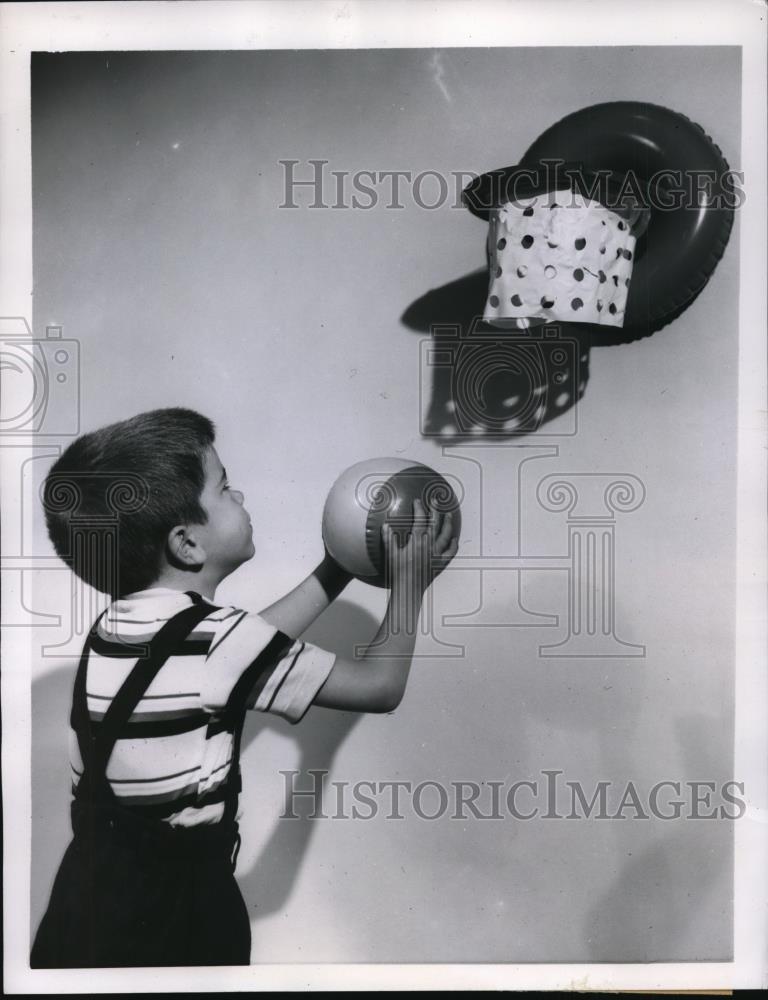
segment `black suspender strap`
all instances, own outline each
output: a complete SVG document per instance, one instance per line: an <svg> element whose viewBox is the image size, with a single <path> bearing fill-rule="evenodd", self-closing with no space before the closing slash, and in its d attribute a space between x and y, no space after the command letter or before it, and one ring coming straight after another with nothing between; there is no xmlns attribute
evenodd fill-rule
<svg viewBox="0 0 768 1000"><path fill-rule="evenodd" d="M270 670L285 654L295 640L278 630L267 645L246 670L232 690L224 713L234 733L231 771L228 779L223 822L230 822L235 820L238 798L241 787L240 769L239 765L242 734L245 722L248 702L255 701L254 694L262 688Z"/></svg>
<svg viewBox="0 0 768 1000"><path fill-rule="evenodd" d="M78 791L87 789L113 802L114 795L106 778L106 769L108 761L120 732L162 666L192 630L217 607L202 600L199 595L190 593L196 603L180 612L164 624L149 643L147 655L139 659L130 674L113 699L95 735L93 735L87 706L86 673L91 636L86 641L77 674L73 695L72 724L77 736L85 770L78 784Z"/></svg>
<svg viewBox="0 0 768 1000"><path fill-rule="evenodd" d="M90 727L90 719L87 706L86 681L88 660L91 648L92 638L96 633L99 623L106 614L106 610L94 624L84 644L74 684L72 706L70 716L70 724L75 733L78 743L84 774L89 774L92 748L92 741Z"/></svg>
<svg viewBox="0 0 768 1000"><path fill-rule="evenodd" d="M195 603L166 622L148 644L147 654L138 660L130 674L113 699L97 731L93 733L87 705L86 680L88 658L98 622L94 626L84 645L74 686L71 723L77 737L84 770L76 789L76 799L82 800L87 797L91 804L115 805L116 799L106 776L106 768L116 741L150 684L169 657L200 621L219 608L206 602L197 593L187 592ZM224 811L220 825L222 831L228 828L237 830L236 817L238 798L241 786L239 761L242 735L248 703L252 703L268 679L272 669L286 653L295 640L278 630L268 644L244 672L234 687L222 714L233 734L232 762L225 789ZM237 833L233 868L240 839Z"/></svg>

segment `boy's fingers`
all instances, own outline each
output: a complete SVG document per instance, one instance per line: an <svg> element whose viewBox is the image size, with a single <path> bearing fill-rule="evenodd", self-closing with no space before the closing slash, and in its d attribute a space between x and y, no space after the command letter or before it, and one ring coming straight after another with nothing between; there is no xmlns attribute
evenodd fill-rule
<svg viewBox="0 0 768 1000"><path fill-rule="evenodd" d="M420 500L414 498L413 503L413 530L423 534L427 530L428 524L427 515L424 507Z"/></svg>
<svg viewBox="0 0 768 1000"><path fill-rule="evenodd" d="M437 538L437 545L442 550L448 543L452 536L453 524L453 516L452 511L448 511L444 516L440 532Z"/></svg>
<svg viewBox="0 0 768 1000"><path fill-rule="evenodd" d="M442 515L436 508L432 507L429 511L429 519L428 530L430 537L434 542L438 538L443 521Z"/></svg>
<svg viewBox="0 0 768 1000"><path fill-rule="evenodd" d="M458 548L458 539L455 535L451 540L450 544L446 550L441 555L441 560L445 561L446 563L453 559L457 552Z"/></svg>
<svg viewBox="0 0 768 1000"><path fill-rule="evenodd" d="M392 526L386 522L382 526L381 533L385 551L390 555L398 549L397 537L393 531Z"/></svg>

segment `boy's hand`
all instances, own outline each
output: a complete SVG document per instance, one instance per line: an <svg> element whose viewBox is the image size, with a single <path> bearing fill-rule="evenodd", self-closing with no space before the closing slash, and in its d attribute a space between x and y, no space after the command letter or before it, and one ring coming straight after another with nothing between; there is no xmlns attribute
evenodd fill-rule
<svg viewBox="0 0 768 1000"><path fill-rule="evenodd" d="M456 553L459 539L454 536L452 515L432 513L427 518L423 505L414 500L413 508L414 518L412 526L402 545L397 541L398 527L387 523L382 526L382 539L386 560L387 583L391 588L387 611L378 633L362 658L367 669L360 669L360 662L338 657L328 678L315 697L314 704L349 711L391 712L395 710L403 696L418 635L418 623L424 592L439 571L447 565Z"/></svg>
<svg viewBox="0 0 768 1000"><path fill-rule="evenodd" d="M340 566L331 555L326 546L324 546L324 556L322 561L315 570L314 574L325 591L329 601L333 601L353 578L352 574Z"/></svg>
<svg viewBox="0 0 768 1000"><path fill-rule="evenodd" d="M453 533L453 519L451 511L443 515L433 509L427 514L420 500L413 500L413 524L406 540L401 546L396 538L399 533L389 522L382 526L382 538L385 550L389 584L394 589L405 588L409 592L420 596L457 553L458 539Z"/></svg>

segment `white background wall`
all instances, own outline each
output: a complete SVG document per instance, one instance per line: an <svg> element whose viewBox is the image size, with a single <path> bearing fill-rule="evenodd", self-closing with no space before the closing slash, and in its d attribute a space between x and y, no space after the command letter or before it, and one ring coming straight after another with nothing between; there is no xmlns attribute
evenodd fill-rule
<svg viewBox="0 0 768 1000"><path fill-rule="evenodd" d="M663 48L69 55L50 59L33 76L36 334L53 322L81 343L82 425L86 430L155 406L184 405L206 412L218 424L218 448L234 485L244 490L255 527L256 557L221 586L217 599L259 609L295 584L321 559L320 512L333 478L350 463L378 455L403 455L460 476L465 487L463 555L479 551L480 483L470 467L419 434L419 336L399 321L404 310L422 294L484 265L484 226L463 209L421 210L406 196L404 210L282 210L282 159L328 159L330 170L480 171L515 162L538 134L569 111L604 100L644 100L676 108L707 128L735 169L740 163L738 50ZM735 237L708 288L674 326L635 344L593 350L577 435L518 441L559 445L558 458L536 460L524 478L525 497L547 472L626 472L640 477L648 490L644 505L617 523L617 632L623 640L646 645L646 658L556 660L538 656L538 646L563 638L564 628L455 628L441 637L465 645L464 657L416 660L404 702L394 715L361 717L314 708L297 728L266 716L252 719L246 735L240 880L253 917L253 961L620 961L726 959L731 950L732 824L716 821L495 821L419 820L280 820L284 769L329 768L329 780L539 781L545 767L590 787L600 779L647 788L660 779L727 781L732 775L734 506L738 257ZM36 927L68 836L65 740L73 660L46 657L34 676L32 924ZM309 633L310 639L344 654L374 635L385 595L355 583ZM513 452L483 450L485 514L502 535L517 515ZM527 552L558 555L568 551L565 517L531 510L524 524ZM434 585L435 608L440 615L469 612L478 604L478 577L456 570ZM567 582L563 573L537 572L525 577L525 604L565 620ZM510 611L511 581L500 577L484 593L484 608L499 622ZM61 614L69 599L66 574L35 596L37 609ZM38 522L36 551L49 551Z"/></svg>

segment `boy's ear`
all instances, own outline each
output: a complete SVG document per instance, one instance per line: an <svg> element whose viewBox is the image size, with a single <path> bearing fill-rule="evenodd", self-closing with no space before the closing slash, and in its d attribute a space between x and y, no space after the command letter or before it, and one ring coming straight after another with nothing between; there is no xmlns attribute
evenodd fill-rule
<svg viewBox="0 0 768 1000"><path fill-rule="evenodd" d="M196 536L192 526L188 525L176 525L168 534L168 546L170 559L183 568L191 569L204 565L206 554L199 537Z"/></svg>

